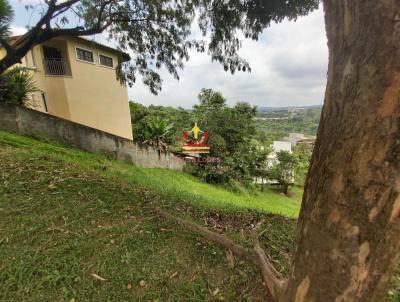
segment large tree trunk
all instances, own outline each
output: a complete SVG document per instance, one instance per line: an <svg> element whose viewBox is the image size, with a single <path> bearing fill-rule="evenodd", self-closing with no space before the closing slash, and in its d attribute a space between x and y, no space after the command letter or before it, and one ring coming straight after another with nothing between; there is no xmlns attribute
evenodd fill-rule
<svg viewBox="0 0 400 302"><path fill-rule="evenodd" d="M324 5L329 51L329 62L328 81L323 111L306 187L298 226L297 243L284 301L291 302L351 302L382 301L391 274L396 265L400 251L400 0L324 0Z"/></svg>

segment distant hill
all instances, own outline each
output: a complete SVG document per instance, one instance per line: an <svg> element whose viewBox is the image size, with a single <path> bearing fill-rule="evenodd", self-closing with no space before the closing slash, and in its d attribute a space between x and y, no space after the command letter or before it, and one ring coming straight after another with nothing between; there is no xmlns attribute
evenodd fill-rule
<svg viewBox="0 0 400 302"><path fill-rule="evenodd" d="M316 135L319 123L322 107L321 105L315 105L311 106L285 107L262 107L258 108L257 118L256 119L259 130L264 131L272 139L278 139L288 135L291 132L297 132L312 135Z"/></svg>
<svg viewBox="0 0 400 302"><path fill-rule="evenodd" d="M302 110L318 108L322 108L322 105L311 105L309 106L297 106L279 107L267 107L261 106L257 108L258 112L272 112L281 111Z"/></svg>

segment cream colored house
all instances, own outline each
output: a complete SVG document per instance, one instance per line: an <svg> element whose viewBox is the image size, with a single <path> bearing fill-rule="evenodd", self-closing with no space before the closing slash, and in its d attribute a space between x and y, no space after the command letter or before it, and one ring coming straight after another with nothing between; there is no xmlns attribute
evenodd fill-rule
<svg viewBox="0 0 400 302"><path fill-rule="evenodd" d="M104 45L80 37L60 37L36 46L23 58L22 65L31 69L35 81L39 91L32 96L31 107L34 109L125 138L132 139L132 132L127 89L126 85L117 79L115 69L120 62L129 60L129 55ZM0 50L0 58L4 54L4 50Z"/></svg>

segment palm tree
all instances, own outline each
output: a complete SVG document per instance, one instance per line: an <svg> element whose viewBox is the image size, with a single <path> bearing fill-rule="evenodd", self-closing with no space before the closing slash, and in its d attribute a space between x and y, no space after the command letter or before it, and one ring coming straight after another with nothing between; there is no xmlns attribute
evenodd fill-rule
<svg viewBox="0 0 400 302"><path fill-rule="evenodd" d="M0 0L0 43L2 39L7 39L10 35L10 31L9 27L12 20L14 16L14 13L12 8L8 1L4 0Z"/></svg>
<svg viewBox="0 0 400 302"><path fill-rule="evenodd" d="M167 151L168 147L166 140L166 136L169 134L173 127L173 124L169 123L165 120L158 117L153 117L148 119L144 132L144 139L143 144L149 145L156 149L159 153Z"/></svg>
<svg viewBox="0 0 400 302"><path fill-rule="evenodd" d="M29 105L30 98L29 97L32 92L38 91L33 80L32 76L27 69L21 67L17 67L4 72L0 77L0 102L7 103L11 103L21 105ZM10 24L12 21L14 16L14 12L7 0L0 0L0 47L8 43L4 42L10 37Z"/></svg>
<svg viewBox="0 0 400 302"><path fill-rule="evenodd" d="M15 67L5 72L4 74L0 75L0 102L6 103L10 103L20 105L24 105L31 108L30 99L30 95L38 90L36 86L32 76L29 71L25 68L21 67Z"/></svg>

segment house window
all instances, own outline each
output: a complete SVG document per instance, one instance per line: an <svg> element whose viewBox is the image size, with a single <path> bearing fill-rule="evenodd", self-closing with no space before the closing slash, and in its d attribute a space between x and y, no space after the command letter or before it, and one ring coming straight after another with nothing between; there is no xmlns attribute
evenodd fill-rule
<svg viewBox="0 0 400 302"><path fill-rule="evenodd" d="M46 101L45 94L43 93L42 92L41 97L42 105L44 109L44 110L47 114L48 110L48 109Z"/></svg>
<svg viewBox="0 0 400 302"><path fill-rule="evenodd" d="M108 67L113 68L113 59L110 57L102 55L99 55L99 60L101 65L104 66Z"/></svg>
<svg viewBox="0 0 400 302"><path fill-rule="evenodd" d="M80 60L92 63L94 63L94 59L93 52L79 48L76 48L76 51L77 59Z"/></svg>

